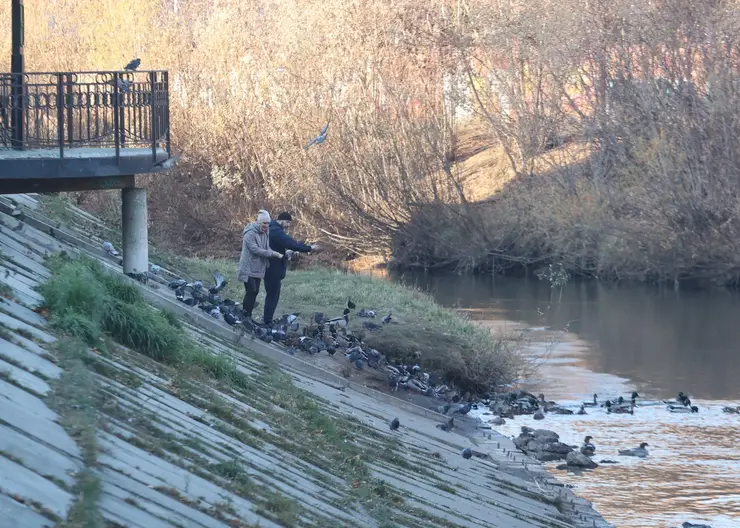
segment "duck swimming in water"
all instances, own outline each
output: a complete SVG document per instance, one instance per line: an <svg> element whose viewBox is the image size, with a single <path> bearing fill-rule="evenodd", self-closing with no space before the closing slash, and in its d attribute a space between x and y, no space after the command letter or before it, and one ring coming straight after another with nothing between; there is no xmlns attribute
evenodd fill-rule
<svg viewBox="0 0 740 528"><path fill-rule="evenodd" d="M586 415L587 413L585 409L585 404L581 404L581 405L577 413L579 415Z"/></svg>
<svg viewBox="0 0 740 528"><path fill-rule="evenodd" d="M624 449L626 450L619 450L619 454L623 456L648 457L648 452L646 448L649 444L643 441L638 448Z"/></svg>
<svg viewBox="0 0 740 528"><path fill-rule="evenodd" d="M590 457L594 455L595 451L595 444L591 443L592 437L590 436L586 436L583 444L580 449L580 452L584 455Z"/></svg>
<svg viewBox="0 0 740 528"><path fill-rule="evenodd" d="M675 400L663 400L664 404L677 406L680 405L686 406L690 406L690 401L688 397L683 392L679 392Z"/></svg>
<svg viewBox="0 0 740 528"><path fill-rule="evenodd" d="M740 407L735 408L728 406L722 407L722 411L729 414L740 414Z"/></svg>
<svg viewBox="0 0 740 528"><path fill-rule="evenodd" d="M698 413L699 410L697 406L682 406L668 405L667 408L669 412L676 413Z"/></svg>
<svg viewBox="0 0 740 528"><path fill-rule="evenodd" d="M591 402L583 402L582 406L589 407L597 407L598 405L597 396L598 398L598 396L595 392L593 395L593 401Z"/></svg>
<svg viewBox="0 0 740 528"><path fill-rule="evenodd" d="M631 400L629 403L625 403L617 404L613 405L612 402L608 401L605 403L605 407L608 413L625 414L634 414L635 400Z"/></svg>

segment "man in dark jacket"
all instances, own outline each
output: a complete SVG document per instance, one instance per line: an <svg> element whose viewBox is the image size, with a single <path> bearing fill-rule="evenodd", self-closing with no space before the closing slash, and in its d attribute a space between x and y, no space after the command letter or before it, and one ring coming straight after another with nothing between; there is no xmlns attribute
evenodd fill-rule
<svg viewBox="0 0 740 528"><path fill-rule="evenodd" d="M310 253L318 250L318 245L308 245L298 242L288 235L285 230L291 226L292 218L288 212L281 212L276 219L270 222L269 229L269 241L271 250L282 255L282 258L269 258L269 264L264 279L264 283L266 295L264 309L264 316L263 320L266 325L271 323L279 301L282 280L286 277L286 264L291 252L297 252Z"/></svg>

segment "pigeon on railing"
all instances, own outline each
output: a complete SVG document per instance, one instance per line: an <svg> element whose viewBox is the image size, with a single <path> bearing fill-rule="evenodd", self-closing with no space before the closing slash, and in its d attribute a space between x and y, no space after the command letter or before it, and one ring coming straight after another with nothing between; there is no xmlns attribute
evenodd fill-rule
<svg viewBox="0 0 740 528"><path fill-rule="evenodd" d="M140 58L136 58L128 63L124 68L124 70L129 71L134 71L139 67L141 63L141 59Z"/></svg>
<svg viewBox="0 0 740 528"><path fill-rule="evenodd" d="M323 128L319 136L316 137L311 140L303 149L307 149L311 146L315 144L320 144L324 142L327 136L328 132L329 123L327 123Z"/></svg>

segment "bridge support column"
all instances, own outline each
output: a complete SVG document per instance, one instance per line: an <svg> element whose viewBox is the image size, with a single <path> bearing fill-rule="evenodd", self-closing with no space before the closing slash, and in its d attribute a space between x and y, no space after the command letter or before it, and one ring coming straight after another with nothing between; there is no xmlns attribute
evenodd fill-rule
<svg viewBox="0 0 740 528"><path fill-rule="evenodd" d="M124 274L142 274L148 272L148 216L146 190L141 188L127 188L122 190L122 214L123 266Z"/></svg>

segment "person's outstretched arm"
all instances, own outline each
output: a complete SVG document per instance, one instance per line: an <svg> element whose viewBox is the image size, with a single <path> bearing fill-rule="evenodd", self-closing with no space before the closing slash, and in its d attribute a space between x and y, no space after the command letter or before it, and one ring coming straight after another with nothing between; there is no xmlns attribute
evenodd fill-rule
<svg viewBox="0 0 740 528"><path fill-rule="evenodd" d="M312 251L312 246L298 242L281 229L280 230L276 230L270 233L270 237L286 249L298 252L308 253Z"/></svg>

